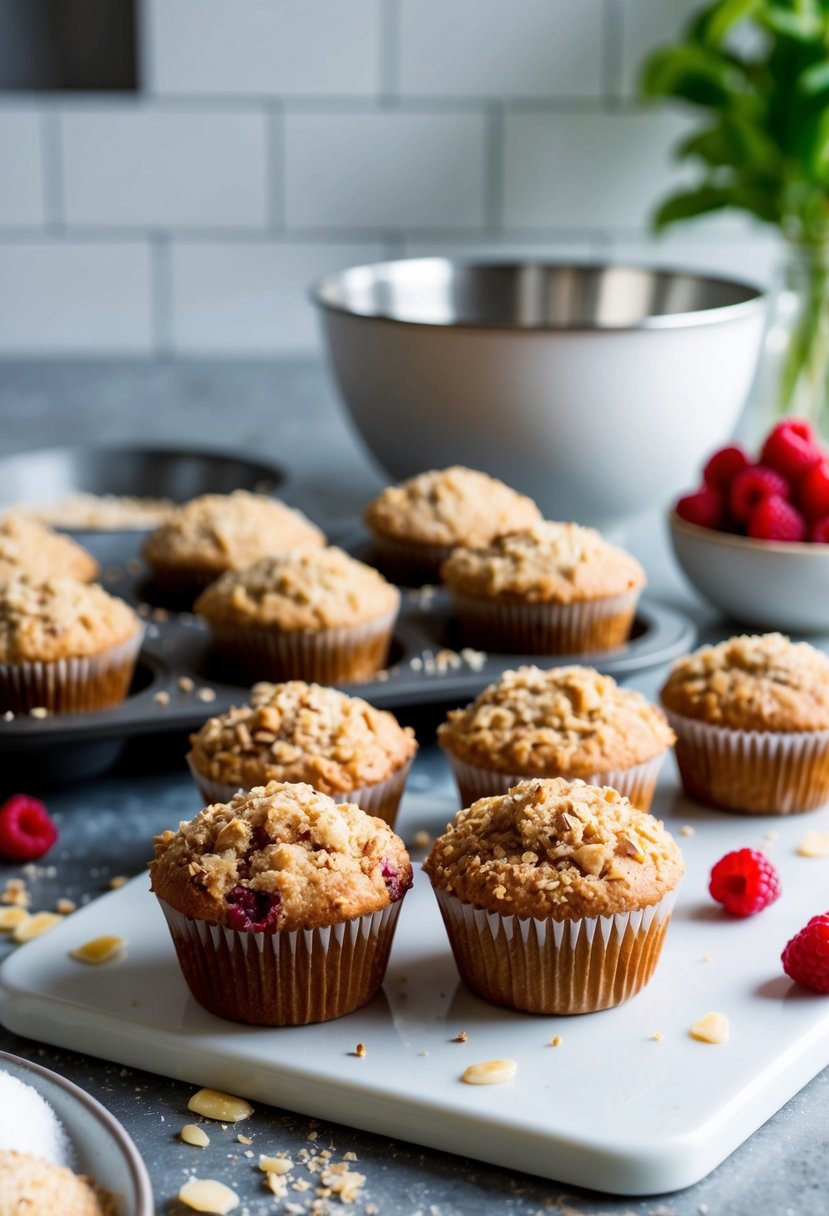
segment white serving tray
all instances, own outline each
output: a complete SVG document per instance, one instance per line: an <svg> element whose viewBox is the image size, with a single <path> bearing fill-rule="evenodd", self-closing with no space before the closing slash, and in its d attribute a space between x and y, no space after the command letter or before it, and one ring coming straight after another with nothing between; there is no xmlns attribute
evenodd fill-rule
<svg viewBox="0 0 829 1216"><path fill-rule="evenodd" d="M778 965L782 945L810 916L825 909L829 861L799 858L795 847L807 828L829 829L829 808L794 819L740 818L697 809L677 795L674 765L670 760L655 808L674 829L690 823L696 835L680 839L688 868L659 969L649 988L619 1009L575 1018L536 1017L503 1011L472 996L459 982L429 884L417 868L415 887L406 898L384 990L367 1008L339 1021L318 1026L272 1030L240 1026L213 1018L193 1002L180 976L163 918L143 876L70 916L52 932L12 953L0 971L0 1019L11 1030L53 1044L303 1113L573 1184L623 1194L659 1193L690 1186L711 1170L829 1062L829 1000L791 985ZM782 875L784 898L756 918L736 922L718 911L706 894L710 865L729 848L760 845L769 830L780 834L769 850ZM448 780L438 790L408 795L400 827L407 839L420 827L436 833L457 806ZM128 941L128 956L118 965L90 968L69 960L69 950L100 933L118 933ZM466 1086L458 1078L467 1064L505 1056L518 1062L517 1078L505 1086ZM733 1037L726 1046L704 1045L689 1038L688 1029L697 1018L714 1009L729 1015ZM359 1041L367 1046L364 1059L352 1054ZM558 1048L547 1045L555 1033L564 1039ZM451 1042L464 1029L469 1042Z"/></svg>

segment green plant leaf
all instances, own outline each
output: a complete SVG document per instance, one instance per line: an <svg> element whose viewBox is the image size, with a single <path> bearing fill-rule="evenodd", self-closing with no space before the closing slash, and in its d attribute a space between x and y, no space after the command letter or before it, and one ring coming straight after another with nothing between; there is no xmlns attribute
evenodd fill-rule
<svg viewBox="0 0 829 1216"><path fill-rule="evenodd" d="M829 90L829 59L813 63L800 74L797 84L799 91L808 96L816 96Z"/></svg>
<svg viewBox="0 0 829 1216"><path fill-rule="evenodd" d="M669 47L655 53L645 62L640 81L642 92L649 97L670 96L701 106L726 109L735 105L740 93L748 90L748 81L734 63L714 50L694 45L684 45L677 47Z"/></svg>
<svg viewBox="0 0 829 1216"><path fill-rule="evenodd" d="M729 207L730 203L729 192L705 185L693 190L678 192L662 202L658 207L653 217L653 226L656 232L661 232L674 223L693 218Z"/></svg>
<svg viewBox="0 0 829 1216"><path fill-rule="evenodd" d="M734 26L759 12L765 7L764 0L720 0L707 11L702 31L702 37L708 43L715 46L721 45Z"/></svg>
<svg viewBox="0 0 829 1216"><path fill-rule="evenodd" d="M678 159L699 159L711 166L738 166L742 169L765 174L772 174L778 169L781 157L778 148L761 126L736 115L723 114L713 127L691 134L677 145L674 153Z"/></svg>
<svg viewBox="0 0 829 1216"><path fill-rule="evenodd" d="M826 19L816 12L793 12L766 5L765 10L758 18L761 24L773 32L803 43L817 42L824 38L826 31Z"/></svg>

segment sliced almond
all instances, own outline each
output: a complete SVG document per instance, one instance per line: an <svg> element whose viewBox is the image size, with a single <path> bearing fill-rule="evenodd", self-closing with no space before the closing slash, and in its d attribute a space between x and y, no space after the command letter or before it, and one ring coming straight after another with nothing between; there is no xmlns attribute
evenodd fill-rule
<svg viewBox="0 0 829 1216"><path fill-rule="evenodd" d="M9 932L16 929L21 923L29 918L29 913L25 908L18 906L12 906L8 907L0 908L0 932Z"/></svg>
<svg viewBox="0 0 829 1216"><path fill-rule="evenodd" d="M114 935L103 935L85 943L71 952L69 956L78 961L90 965L102 965L123 957L126 951L126 943L124 938Z"/></svg>
<svg viewBox="0 0 829 1216"><path fill-rule="evenodd" d="M240 1203L238 1195L224 1184L216 1180L203 1180L193 1179L184 1184L178 1195L179 1201L197 1212L214 1214L212 1216L224 1216L235 1209Z"/></svg>
<svg viewBox="0 0 829 1216"><path fill-rule="evenodd" d="M829 831L817 830L811 830L806 832L797 849L799 855L809 858L820 858L829 857Z"/></svg>
<svg viewBox="0 0 829 1216"><path fill-rule="evenodd" d="M59 914L51 912L41 912L28 916L15 927L12 932L12 940L19 944L27 943L47 932L64 919Z"/></svg>
<svg viewBox="0 0 829 1216"><path fill-rule="evenodd" d="M204 1148L208 1146L210 1142L209 1138L205 1131L200 1126L192 1124L187 1124L182 1129L180 1133L180 1139L185 1143L195 1147Z"/></svg>
<svg viewBox="0 0 829 1216"><path fill-rule="evenodd" d="M727 1016L719 1012L712 1012L705 1015L692 1025L690 1032L691 1037L699 1041L711 1044L722 1044L728 1042L730 1026Z"/></svg>
<svg viewBox="0 0 829 1216"><path fill-rule="evenodd" d="M189 1110L204 1117L225 1123L234 1123L249 1118L253 1113L253 1107L245 1100L223 1092L206 1088L198 1091L191 1098L188 1103Z"/></svg>
<svg viewBox="0 0 829 1216"><path fill-rule="evenodd" d="M583 873L596 876L600 874L606 858L606 851L604 846L600 844L585 844L574 850L571 858Z"/></svg>
<svg viewBox="0 0 829 1216"><path fill-rule="evenodd" d="M288 1174L293 1167L293 1161L287 1157L260 1155L259 1160L259 1168L264 1172L270 1174L275 1174L280 1176Z"/></svg>
<svg viewBox="0 0 829 1216"><path fill-rule="evenodd" d="M462 1081L468 1084L477 1085L500 1084L508 1082L515 1077L517 1070L517 1062L509 1059L497 1059L470 1065L461 1076Z"/></svg>

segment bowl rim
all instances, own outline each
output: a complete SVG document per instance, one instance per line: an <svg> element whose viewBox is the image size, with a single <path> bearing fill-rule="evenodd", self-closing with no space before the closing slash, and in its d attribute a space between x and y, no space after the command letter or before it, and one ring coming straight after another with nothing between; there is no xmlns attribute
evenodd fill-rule
<svg viewBox="0 0 829 1216"><path fill-rule="evenodd" d="M767 293L758 284L714 274L702 274L693 269L676 265L627 262L603 262L591 259L573 260L472 258L434 256L430 257L396 258L351 265L316 278L308 288L308 298L320 311L362 320L416 329L464 331L492 331L513 335L532 335L589 333L603 335L692 328L702 325L723 324L765 311ZM439 264L445 267L478 270L536 268L560 270L614 270L685 276L701 281L740 288L751 294L747 299L730 304L678 313L651 315L633 323L599 325L582 322L522 325L495 321L412 320L383 313L362 312L324 298L325 289L348 274L357 271L377 271L383 268L429 263Z"/></svg>
<svg viewBox="0 0 829 1216"><path fill-rule="evenodd" d="M717 544L746 552L783 554L792 556L797 555L801 556L810 555L822 559L829 559L829 544L825 545L812 542L785 542L761 540L706 528L683 519L677 515L675 509L669 508L667 515L669 525L672 531L682 532L691 537L712 544Z"/></svg>

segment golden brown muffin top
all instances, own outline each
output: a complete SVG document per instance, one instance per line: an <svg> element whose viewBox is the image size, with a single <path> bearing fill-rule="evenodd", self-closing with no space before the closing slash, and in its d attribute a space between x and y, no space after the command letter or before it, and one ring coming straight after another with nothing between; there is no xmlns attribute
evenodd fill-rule
<svg viewBox="0 0 829 1216"><path fill-rule="evenodd" d="M567 920L626 912L655 904L678 884L684 870L681 852L660 821L635 807L615 790L558 778L522 780L506 794L481 799L459 813L435 843L423 867L434 885L475 906L506 915Z"/></svg>
<svg viewBox="0 0 829 1216"><path fill-rule="evenodd" d="M434 545L482 545L501 533L529 526L542 517L539 509L531 499L484 473L460 465L441 470L431 470L384 490L366 509L364 519L370 530L378 536L407 542Z"/></svg>
<svg viewBox="0 0 829 1216"><path fill-rule="evenodd" d="M239 490L228 495L210 494L195 498L177 509L172 519L153 532L144 544L143 555L151 565L184 567L219 574L226 570L244 568L271 554L298 547L324 546L326 542L324 534L301 513L270 497Z"/></svg>
<svg viewBox="0 0 829 1216"><path fill-rule="evenodd" d="M98 585L83 583L69 577L53 578L40 583L21 577L0 585L0 662L45 661L95 655L135 636L142 626L137 614L123 601L111 595Z"/></svg>
<svg viewBox="0 0 829 1216"><path fill-rule="evenodd" d="M643 569L631 555L602 538L596 530L571 523L541 521L531 527L495 538L490 544L476 548L462 546L455 549L441 567L441 576L451 591L476 598L514 600L532 603L569 603L620 595L642 587L646 581Z"/></svg>
<svg viewBox="0 0 829 1216"><path fill-rule="evenodd" d="M0 1213L12 1216L81 1216L110 1216L115 1210L106 1197L98 1195L92 1182L65 1167L55 1165L34 1155L10 1150L0 1150Z"/></svg>
<svg viewBox="0 0 829 1216"><path fill-rule="evenodd" d="M91 582L99 576L99 565L88 551L72 539L33 519L16 513L11 513L0 519L0 582L23 574L36 580L62 576L69 576L83 582Z"/></svg>
<svg viewBox="0 0 829 1216"><path fill-rule="evenodd" d="M619 687L613 679L589 667L573 666L543 670L531 665L505 672L465 708L452 711L438 730L439 744L464 762L503 773L530 776L559 775L584 778L614 768L628 768L658 756L674 743L674 735L661 711L637 692Z"/></svg>
<svg viewBox="0 0 829 1216"><path fill-rule="evenodd" d="M353 803L338 804L309 785L272 782L238 794L228 803L208 806L192 820L154 839L156 859L150 865L152 888L159 898L186 916L245 931L282 932L326 926L380 910L402 896L411 884L412 868L404 844L383 821L368 815Z"/></svg>
<svg viewBox="0 0 829 1216"><path fill-rule="evenodd" d="M829 729L829 657L807 643L793 643L781 633L770 633L765 635L737 636L713 646L706 646L676 663L661 691L661 699L666 709L681 716L732 729L779 732Z"/></svg>
<svg viewBox="0 0 829 1216"><path fill-rule="evenodd" d="M409 763L418 748L412 728L402 728L392 714L375 709L364 700L329 688L296 680L278 684L257 684L252 691L252 704L230 709L227 713L210 718L192 738L189 759L197 771L215 781L247 788L272 782L307 782L320 792L335 796L383 781Z"/></svg>
<svg viewBox="0 0 829 1216"><path fill-rule="evenodd" d="M196 601L195 610L211 623L244 627L273 627L285 631L311 630L359 624L398 612L400 596L398 590L384 579L380 573L335 547L292 550L260 561L244 570L227 572L205 590Z"/></svg>

